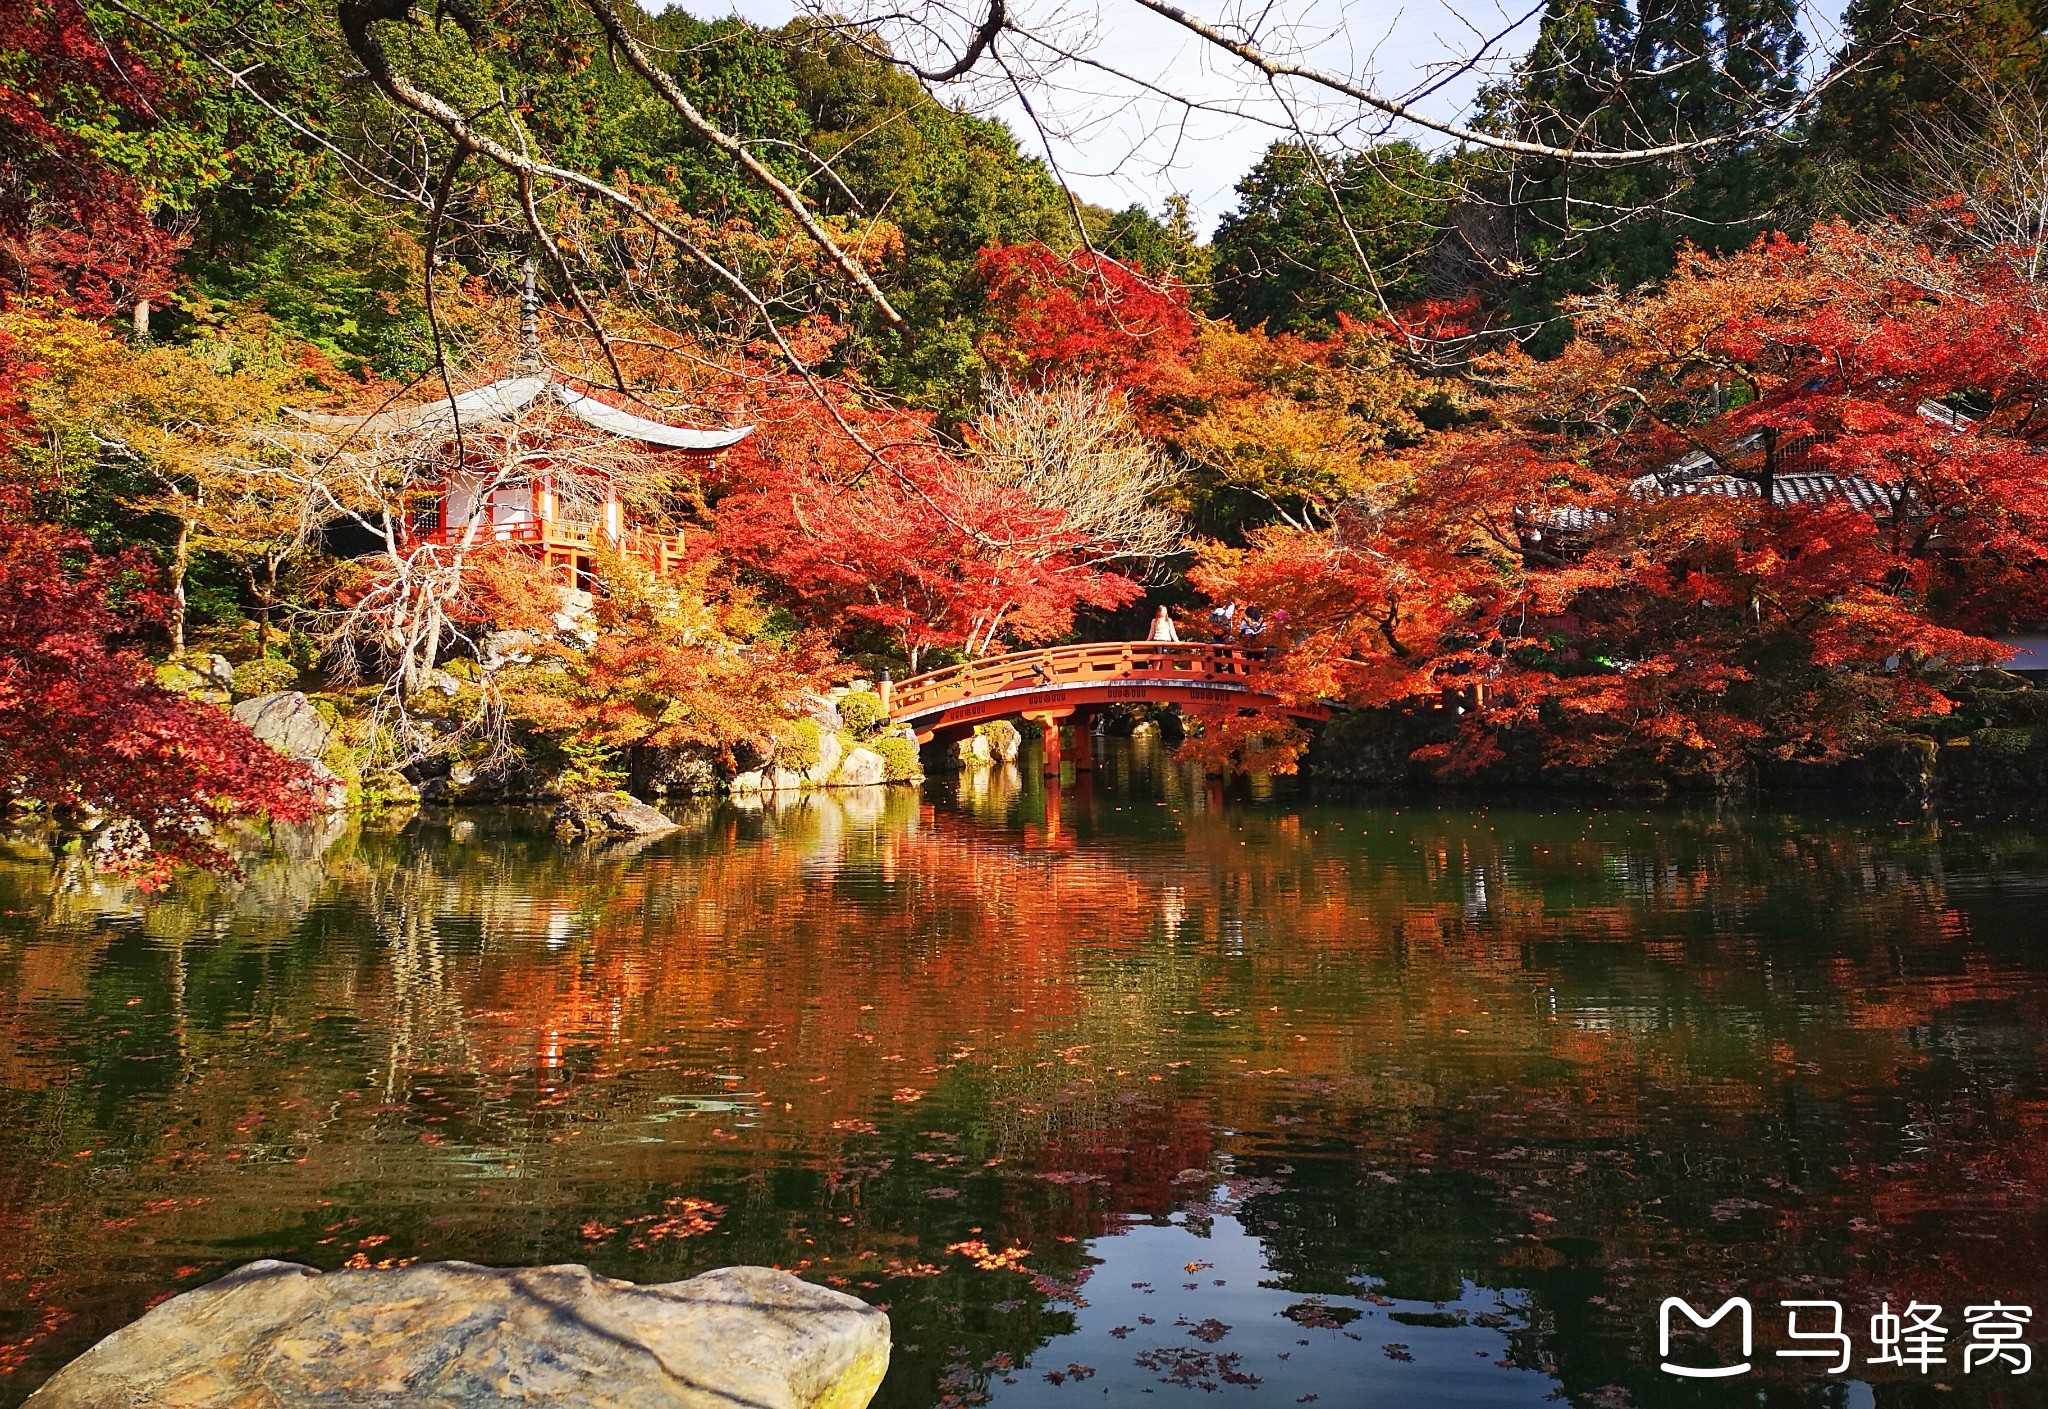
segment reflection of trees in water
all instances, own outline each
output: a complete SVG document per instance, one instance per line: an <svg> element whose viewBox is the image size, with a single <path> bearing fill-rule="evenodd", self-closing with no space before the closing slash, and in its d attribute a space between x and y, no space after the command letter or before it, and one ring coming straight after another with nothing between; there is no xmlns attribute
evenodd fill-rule
<svg viewBox="0 0 2048 1409"><path fill-rule="evenodd" d="M467 1006L438 927L449 886L448 868L434 863L435 852L410 848L394 863L371 870L361 902L372 918L378 939L385 1001L371 1028L384 1043L382 1092L388 1102L404 1092L415 1074L427 1070L475 1074L475 1055L468 1040ZM492 942L492 915L480 914L483 944Z"/></svg>
<svg viewBox="0 0 2048 1409"><path fill-rule="evenodd" d="M1932 1296L1964 1279L1953 1249L1998 1230L1996 1277L2040 1264L2042 987L2029 943L2025 889L1985 871L2048 877L2038 839L1776 818L1230 805L1149 756L1112 754L1092 787L1063 790L1056 847L1037 779L992 772L958 804L930 809L904 789L692 811L685 832L638 848L560 848L525 819L479 816L309 845L258 862L240 882L197 879L148 906L116 889L51 891L48 863L0 863L0 896L18 917L0 932L0 1110L30 1134L0 1187L8 1273L39 1267L44 1301L140 1300L133 1272L75 1256L106 1219L163 1196L212 1201L151 1216L158 1258L203 1264L261 1249L339 1262L354 1234L392 1232L409 1254L577 1259L644 1280L733 1256L796 1263L897 1302L899 1323L931 1342L995 1293L971 1276L888 1281L889 1257L932 1260L976 1226L1072 1260L1051 1241L1212 1196L1185 1168L1227 1176L1287 1287L1329 1295L1370 1276L1401 1296L1452 1296L1465 1279L1534 1291L1541 1344L1573 1386L1624 1383L1644 1312L1664 1293L1780 1283L1796 1272ZM679 1189L729 1205L718 1239L635 1252L576 1230L637 1215ZM1020 1354L1053 1325L978 1313L967 1341ZM904 1384L936 1384L944 1357L905 1355ZM329 1235L323 1198L378 1222Z"/></svg>

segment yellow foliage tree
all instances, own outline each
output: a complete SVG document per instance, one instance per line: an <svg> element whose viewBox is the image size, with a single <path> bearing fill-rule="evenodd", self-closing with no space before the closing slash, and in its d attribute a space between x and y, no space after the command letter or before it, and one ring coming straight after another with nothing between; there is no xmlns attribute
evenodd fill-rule
<svg viewBox="0 0 2048 1409"><path fill-rule="evenodd" d="M282 566L306 542L309 516L304 494L269 472L281 454L267 434L290 395L303 389L316 373L266 319L253 316L207 329L205 336L180 345L121 342L102 324L59 313L19 307L0 317L0 331L22 349L37 371L24 383L24 399L41 435L34 456L55 483L87 479L108 465L122 472L120 499L131 509L170 518L176 527L169 553L174 653L186 650L187 585L195 552L214 551L238 563L262 609L259 630L266 634Z"/></svg>

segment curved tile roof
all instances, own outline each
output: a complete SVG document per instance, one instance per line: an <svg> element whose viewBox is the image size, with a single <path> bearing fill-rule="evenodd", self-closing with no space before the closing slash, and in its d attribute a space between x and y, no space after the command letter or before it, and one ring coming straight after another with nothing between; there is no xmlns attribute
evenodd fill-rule
<svg viewBox="0 0 2048 1409"><path fill-rule="evenodd" d="M487 423L510 416L550 391L560 404L587 424L614 436L657 446L708 454L740 442L753 431L751 426L714 430L671 426L620 410L591 396L544 377L509 377L419 406L358 416L299 411L292 413L311 426L325 430L378 435L453 428L463 425Z"/></svg>

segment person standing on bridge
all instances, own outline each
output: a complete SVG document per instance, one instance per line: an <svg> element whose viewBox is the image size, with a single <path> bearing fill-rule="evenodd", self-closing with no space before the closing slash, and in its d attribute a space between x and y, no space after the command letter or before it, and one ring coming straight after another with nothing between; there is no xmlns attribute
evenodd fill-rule
<svg viewBox="0 0 2048 1409"><path fill-rule="evenodd" d="M1178 642L1181 638L1166 606L1160 606L1153 620L1146 638L1148 642Z"/></svg>
<svg viewBox="0 0 2048 1409"><path fill-rule="evenodd" d="M1217 604L1209 614L1209 626L1212 641L1219 643L1228 643L1234 634L1237 612L1237 604L1233 602Z"/></svg>

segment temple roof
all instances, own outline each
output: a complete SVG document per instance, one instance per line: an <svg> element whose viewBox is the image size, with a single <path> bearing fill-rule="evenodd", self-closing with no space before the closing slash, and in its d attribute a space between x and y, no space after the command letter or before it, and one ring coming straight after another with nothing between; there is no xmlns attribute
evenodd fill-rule
<svg viewBox="0 0 2048 1409"><path fill-rule="evenodd" d="M611 435L657 446L707 454L735 445L753 431L751 426L714 430L671 426L624 411L543 376L509 377L419 406L362 415L295 412L307 424L325 430L383 435L478 425L506 418L548 394L584 422Z"/></svg>

